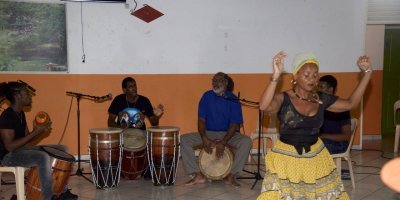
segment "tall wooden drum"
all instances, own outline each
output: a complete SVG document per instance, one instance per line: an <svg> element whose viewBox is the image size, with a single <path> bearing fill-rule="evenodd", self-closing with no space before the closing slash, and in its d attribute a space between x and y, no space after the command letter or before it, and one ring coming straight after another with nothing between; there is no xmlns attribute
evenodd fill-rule
<svg viewBox="0 0 400 200"><path fill-rule="evenodd" d="M155 126L147 129L147 148L149 161L149 165L154 185L173 185L175 181L176 177L176 172L178 165L180 150L180 143L179 128L170 126Z"/></svg>
<svg viewBox="0 0 400 200"><path fill-rule="evenodd" d="M53 183L53 192L59 197L63 191L64 188L67 184L75 161L75 157L63 151L51 147L43 146L42 145L41 149L49 154L51 162L52 177ZM39 177L38 171L37 167L32 167L27 175L26 186L27 200L33 200L42 199L41 184Z"/></svg>
<svg viewBox="0 0 400 200"><path fill-rule="evenodd" d="M139 129L134 128L124 129L123 133L123 148L122 161L121 176L126 179L133 180L141 178L145 171L147 170L148 166L146 147L146 131Z"/></svg>
<svg viewBox="0 0 400 200"><path fill-rule="evenodd" d="M90 142L89 151L93 182L98 189L108 189L116 187L119 184L121 167L121 153L122 149L121 140L122 142L121 135L122 129L116 128L96 128L89 130L90 134Z"/></svg>

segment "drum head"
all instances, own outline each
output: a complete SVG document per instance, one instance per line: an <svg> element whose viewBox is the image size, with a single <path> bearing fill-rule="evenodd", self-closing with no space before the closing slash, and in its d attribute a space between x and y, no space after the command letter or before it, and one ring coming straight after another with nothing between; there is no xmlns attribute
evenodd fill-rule
<svg viewBox="0 0 400 200"><path fill-rule="evenodd" d="M41 146L41 149L47 153L52 157L58 159L70 162L75 162L75 157L70 154L67 153L63 151L56 149L52 147L46 146Z"/></svg>
<svg viewBox="0 0 400 200"><path fill-rule="evenodd" d="M154 127L149 127L147 130L151 132L176 132L180 130L178 127L168 126L152 126Z"/></svg>
<svg viewBox="0 0 400 200"><path fill-rule="evenodd" d="M125 149L130 150L139 150L143 149L146 145L146 133L144 130L131 128L123 131L123 145Z"/></svg>
<svg viewBox="0 0 400 200"><path fill-rule="evenodd" d="M94 128L89 130L90 133L99 134L118 134L122 132L123 130L119 128L113 128L109 127L111 128Z"/></svg>
<svg viewBox="0 0 400 200"><path fill-rule="evenodd" d="M199 155L199 166L200 170L208 179L215 180L220 180L227 176L230 172L232 167L233 161L233 156L229 149L226 146L223 155L220 159L216 160L216 151L215 147L211 148L213 149L212 154L208 154L202 149Z"/></svg>

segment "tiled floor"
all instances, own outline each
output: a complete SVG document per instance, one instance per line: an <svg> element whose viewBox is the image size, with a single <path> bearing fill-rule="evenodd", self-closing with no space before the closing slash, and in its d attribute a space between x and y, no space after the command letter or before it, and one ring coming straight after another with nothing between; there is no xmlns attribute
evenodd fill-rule
<svg viewBox="0 0 400 200"><path fill-rule="evenodd" d="M109 200L152 199L168 200L172 199L205 200L230 200L255 199L260 191L262 180L258 180L253 190L251 187L256 180L254 179L239 179L242 186L238 189L226 185L220 181L187 187L183 185L189 178L183 174L183 169L181 163L178 168L177 177L174 186L153 186L152 182L148 180L143 180L129 181L121 179L119 186L112 190L102 190L96 189L94 185L83 178L78 176L72 176L69 182L69 186L75 194L79 195L79 199L84 200L100 199ZM390 148L393 144L381 144L380 140L364 141L364 151L352 150L352 159L355 164L355 168L356 189L353 189L349 180L345 180L344 184L351 199L376 200L381 200L400 199L400 196L383 184L379 177L379 171L383 164L389 160L385 157L391 158L398 155L393 154ZM15 185L1 185L0 199L9 199L11 195L15 193ZM12 174L3 174L3 180L13 180ZM255 177L253 175L243 172L242 177ZM250 171L255 170L254 166L248 165L245 167ZM87 164L83 164L85 167L84 172L90 171ZM380 149L382 148L386 153L372 149ZM347 167L343 161L343 168Z"/></svg>

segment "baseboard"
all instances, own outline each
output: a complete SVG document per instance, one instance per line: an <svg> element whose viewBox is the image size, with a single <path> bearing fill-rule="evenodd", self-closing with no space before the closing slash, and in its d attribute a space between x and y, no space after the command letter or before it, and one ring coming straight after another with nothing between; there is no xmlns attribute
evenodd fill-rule
<svg viewBox="0 0 400 200"><path fill-rule="evenodd" d="M359 150L363 149L362 148L362 146L360 145L354 145L353 144L352 149ZM256 149L251 149L250 154L253 155L257 155L258 154L258 150ZM271 150L268 148L267 151L268 152ZM261 152L262 154L262 149Z"/></svg>
<svg viewBox="0 0 400 200"><path fill-rule="evenodd" d="M381 139L381 136L379 135L368 135L368 139L365 138L365 135L363 138L366 140L377 140ZM85 155L81 155L81 160L90 160L90 155L88 154L83 154ZM253 155L257 155L258 153L258 149L251 149L250 154ZM352 148L353 149L361 150L362 149L361 145L353 145ZM198 156L200 152L199 150L196 150L195 153L196 156ZM74 155L75 159L78 160L78 155ZM267 148L266 152L269 152L270 150L270 148ZM259 153L263 153L263 151L264 150L260 149L261 152Z"/></svg>
<svg viewBox="0 0 400 200"><path fill-rule="evenodd" d="M90 160L90 155L88 154L81 155L83 154L80 155L82 161L83 160ZM74 155L75 159L78 160L78 155Z"/></svg>
<svg viewBox="0 0 400 200"><path fill-rule="evenodd" d="M90 155L88 154L84 154L86 155L81 155L81 160L84 161L89 161L90 159ZM200 150L196 150L195 153L196 156L199 156ZM77 161L78 159L78 155L72 155L74 156Z"/></svg>
<svg viewBox="0 0 400 200"><path fill-rule="evenodd" d="M364 135L362 136L363 140L381 140L382 139L381 135Z"/></svg>
<svg viewBox="0 0 400 200"><path fill-rule="evenodd" d="M257 155L258 153L258 149L251 149L250 154L253 155ZM266 152L269 152L270 150L270 148L268 148L267 147ZM260 153L263 153L263 151L264 150L260 149Z"/></svg>

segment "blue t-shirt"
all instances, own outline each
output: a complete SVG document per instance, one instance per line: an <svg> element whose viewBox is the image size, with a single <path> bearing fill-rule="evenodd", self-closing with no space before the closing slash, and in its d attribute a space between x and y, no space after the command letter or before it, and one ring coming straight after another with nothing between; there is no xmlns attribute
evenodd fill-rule
<svg viewBox="0 0 400 200"><path fill-rule="evenodd" d="M242 112L241 105L237 97L232 93L227 90L224 96L219 96L211 90L205 92L202 97L199 103L198 116L206 121L206 129L210 131L227 131L231 124L242 124L243 122Z"/></svg>

